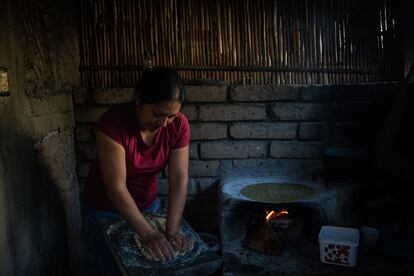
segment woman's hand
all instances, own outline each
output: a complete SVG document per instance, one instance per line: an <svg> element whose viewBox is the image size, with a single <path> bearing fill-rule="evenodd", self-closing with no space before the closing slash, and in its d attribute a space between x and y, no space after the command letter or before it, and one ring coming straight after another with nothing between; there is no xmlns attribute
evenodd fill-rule
<svg viewBox="0 0 414 276"><path fill-rule="evenodd" d="M168 240L166 239L165 235L154 229L153 229L148 232L142 237L143 243L143 245L155 259L157 259L161 261L164 261L172 259L176 257L175 251Z"/></svg>
<svg viewBox="0 0 414 276"><path fill-rule="evenodd" d="M166 237L169 242L172 246L177 252L180 251L184 252L191 251L193 248L194 243L192 238L187 236L185 236L178 232L173 233L167 232Z"/></svg>

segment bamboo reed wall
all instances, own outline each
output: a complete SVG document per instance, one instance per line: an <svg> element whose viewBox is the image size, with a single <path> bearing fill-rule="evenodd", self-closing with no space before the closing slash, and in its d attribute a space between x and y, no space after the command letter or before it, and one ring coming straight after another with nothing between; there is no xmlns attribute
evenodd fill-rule
<svg viewBox="0 0 414 276"><path fill-rule="evenodd" d="M382 81L390 78L386 69L396 65L390 55L398 47L393 14L387 0L181 0L80 0L79 33L81 62L80 67L83 87L132 87L138 79L143 69L151 62L154 67L169 67L178 70L186 80L203 79L224 80L231 84L325 84Z"/></svg>

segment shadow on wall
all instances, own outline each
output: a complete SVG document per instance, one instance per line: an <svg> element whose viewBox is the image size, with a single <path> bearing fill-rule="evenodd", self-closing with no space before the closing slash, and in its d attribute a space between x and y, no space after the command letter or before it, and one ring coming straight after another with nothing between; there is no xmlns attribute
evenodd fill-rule
<svg viewBox="0 0 414 276"><path fill-rule="evenodd" d="M217 193L218 189L218 181L214 181L211 185L207 185L204 189L202 183L197 183L197 186L199 186L199 194L192 196L188 196L183 216L195 231L200 232L205 232L214 234L218 235L218 214L219 210Z"/></svg>
<svg viewBox="0 0 414 276"><path fill-rule="evenodd" d="M56 177L65 177L65 170L57 172L67 165L60 163L65 156L64 142L62 145L62 139L68 139L68 135L55 133L37 144L31 139L17 135L11 138L7 137L0 137L5 141L0 148L1 159L7 161L0 165L5 173L2 177L5 183L4 195L0 195L6 203L6 210L1 211L9 217L8 237L0 237L8 241L9 249L2 249L11 252L9 268L5 271L14 271L14 275L73 275L70 271L70 248L74 246L67 243L73 233L67 233L76 227L67 223L75 223L66 216L71 213L70 208L75 203L70 201L70 194L78 191L69 186L66 190L58 186L63 182ZM70 174L65 181L72 181L75 187L77 182ZM1 134L11 131L2 129Z"/></svg>

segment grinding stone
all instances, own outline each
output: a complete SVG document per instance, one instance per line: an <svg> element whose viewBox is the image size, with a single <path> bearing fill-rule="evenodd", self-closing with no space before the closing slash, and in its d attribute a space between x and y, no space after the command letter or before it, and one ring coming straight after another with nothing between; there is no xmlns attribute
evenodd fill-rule
<svg viewBox="0 0 414 276"><path fill-rule="evenodd" d="M207 275L216 272L221 266L221 257L208 248L204 241L198 235L188 224L184 219L182 219L181 228L184 235L191 236L194 241L194 246L193 250L175 259L163 262L157 262L146 260L136 245L133 236L134 232L125 221L111 218L101 220L105 237L118 263L123 275L180 275ZM166 217L166 211L154 212L143 213L144 217L151 220L151 217Z"/></svg>

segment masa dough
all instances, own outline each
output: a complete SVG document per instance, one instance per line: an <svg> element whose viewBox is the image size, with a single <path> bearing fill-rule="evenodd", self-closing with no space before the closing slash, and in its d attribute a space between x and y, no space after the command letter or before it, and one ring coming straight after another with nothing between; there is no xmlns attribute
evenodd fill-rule
<svg viewBox="0 0 414 276"><path fill-rule="evenodd" d="M145 246L143 246L142 241L142 240L139 235L135 233L133 236L133 238L137 246L141 253L145 258L146 259L152 261L161 261L157 258L152 256ZM148 221L152 227L163 233L165 229L166 223L166 218L152 218ZM183 251L177 251L175 252L177 257L184 255L187 252ZM180 232L182 234L183 234L181 230Z"/></svg>

